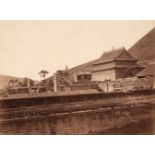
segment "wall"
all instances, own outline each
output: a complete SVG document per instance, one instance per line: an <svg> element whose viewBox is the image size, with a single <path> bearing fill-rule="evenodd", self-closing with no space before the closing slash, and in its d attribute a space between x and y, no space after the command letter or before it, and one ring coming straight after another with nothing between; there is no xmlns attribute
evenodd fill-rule
<svg viewBox="0 0 155 155"><path fill-rule="evenodd" d="M115 81L108 80L104 81L98 82L98 86L105 92L120 91L124 92L127 91L132 91L136 89L142 90L143 89L148 89L155 88L155 78L153 77L148 77L137 79L139 78L133 77L129 77L131 78L125 78L119 79Z"/></svg>
<svg viewBox="0 0 155 155"><path fill-rule="evenodd" d="M115 82L116 81L110 81L106 80L108 81L99 82L98 85L104 92L111 92L115 90L114 88Z"/></svg>
<svg viewBox="0 0 155 155"><path fill-rule="evenodd" d="M127 76L127 69L125 68L117 68L116 71L116 79L125 78L130 76Z"/></svg>
<svg viewBox="0 0 155 155"><path fill-rule="evenodd" d="M133 76L132 73L134 71L130 71L134 69L135 70L136 65L137 67L136 61L131 61L125 60L123 61L117 60L115 61L114 61L106 63L93 65L92 70L92 81L104 81L106 79L116 80L116 79L129 77Z"/></svg>
<svg viewBox="0 0 155 155"><path fill-rule="evenodd" d="M11 99L6 99L0 100L0 133L3 134L87 134L104 133L111 129L116 128L120 128L131 123L136 123L142 120L148 119L153 117L155 100L155 90L146 90L144 91L137 91L129 93L105 93L107 94L99 93L78 95L62 96L31 97L27 98Z"/></svg>
<svg viewBox="0 0 155 155"><path fill-rule="evenodd" d="M109 69L111 70L106 70L98 72L93 72L92 75L92 81L103 81L108 79L115 80L116 76L115 74L115 70L113 69Z"/></svg>

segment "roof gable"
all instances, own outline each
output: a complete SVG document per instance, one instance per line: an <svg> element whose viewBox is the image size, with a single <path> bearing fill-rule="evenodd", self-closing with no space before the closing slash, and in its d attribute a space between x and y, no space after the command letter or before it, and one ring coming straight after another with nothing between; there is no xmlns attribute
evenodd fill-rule
<svg viewBox="0 0 155 155"><path fill-rule="evenodd" d="M115 49L114 49L111 51L104 53L103 54L98 60L99 61L97 61L93 64L96 64L110 61L119 60L132 60L136 61L127 51L124 47L123 48Z"/></svg>
<svg viewBox="0 0 155 155"><path fill-rule="evenodd" d="M136 61L136 59L131 56L126 50L124 50L114 59L117 60L131 60Z"/></svg>
<svg viewBox="0 0 155 155"><path fill-rule="evenodd" d="M102 60L112 60L116 58L122 53L122 49L116 49L118 50L114 50L103 53L103 55L99 58Z"/></svg>

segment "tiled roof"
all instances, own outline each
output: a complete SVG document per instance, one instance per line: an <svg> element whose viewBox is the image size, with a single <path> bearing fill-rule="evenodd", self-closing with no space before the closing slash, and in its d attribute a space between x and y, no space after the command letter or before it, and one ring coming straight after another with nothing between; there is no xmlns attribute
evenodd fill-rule
<svg viewBox="0 0 155 155"><path fill-rule="evenodd" d="M155 63L151 63L153 64L150 64L144 69L137 74L135 75L138 77L148 76L155 75Z"/></svg>
<svg viewBox="0 0 155 155"><path fill-rule="evenodd" d="M73 72L84 71L91 71L92 69L92 64L96 62L98 59L94 60L93 60L89 62L79 65L70 69L69 68L69 72Z"/></svg>
<svg viewBox="0 0 155 155"><path fill-rule="evenodd" d="M118 57L122 52L126 51L125 48L121 48L119 49L114 49L110 51L108 51L104 53L103 54L100 59L105 60L112 60Z"/></svg>
<svg viewBox="0 0 155 155"><path fill-rule="evenodd" d="M104 52L102 56L97 60L99 61L97 61L93 64L102 63L100 62L105 62L109 61L118 60L120 55L124 52L125 53L129 56L125 58L131 60L135 60L127 51L123 46L122 48L114 49L110 51L106 52Z"/></svg>

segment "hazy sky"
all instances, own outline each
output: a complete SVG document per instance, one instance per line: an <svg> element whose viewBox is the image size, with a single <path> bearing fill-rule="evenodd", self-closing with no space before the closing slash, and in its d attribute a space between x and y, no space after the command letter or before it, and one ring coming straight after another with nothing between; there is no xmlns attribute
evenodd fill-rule
<svg viewBox="0 0 155 155"><path fill-rule="evenodd" d="M7 75L22 77L30 77L34 79L40 79L38 73L41 69L45 69L50 72L49 76L53 74L56 70L60 69L64 69L66 65L70 68L75 66L97 58L101 56L104 51L111 50L113 46L116 48L124 46L128 49L143 36L151 30L155 25L155 21L0 21L0 74Z"/></svg>

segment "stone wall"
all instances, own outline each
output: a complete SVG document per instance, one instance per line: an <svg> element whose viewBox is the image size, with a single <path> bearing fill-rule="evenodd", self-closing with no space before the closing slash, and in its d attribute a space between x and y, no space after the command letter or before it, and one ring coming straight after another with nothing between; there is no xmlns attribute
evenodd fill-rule
<svg viewBox="0 0 155 155"><path fill-rule="evenodd" d="M136 89L142 90L145 89L150 89L155 88L155 78L153 77L147 77L138 79L137 77L131 77L129 78L125 78L119 79L115 81L107 80L99 82L98 81L98 86L105 92L121 91L124 92L128 91L132 91Z"/></svg>
<svg viewBox="0 0 155 155"><path fill-rule="evenodd" d="M154 112L155 96L155 90L147 90L143 91L138 91L127 93L99 93L78 95L62 96L31 97L27 98L11 99L6 99L0 100L0 133L3 134L86 134L103 133L111 129L116 128L120 128L128 124L138 122L145 119L154 117L153 112Z"/></svg>

